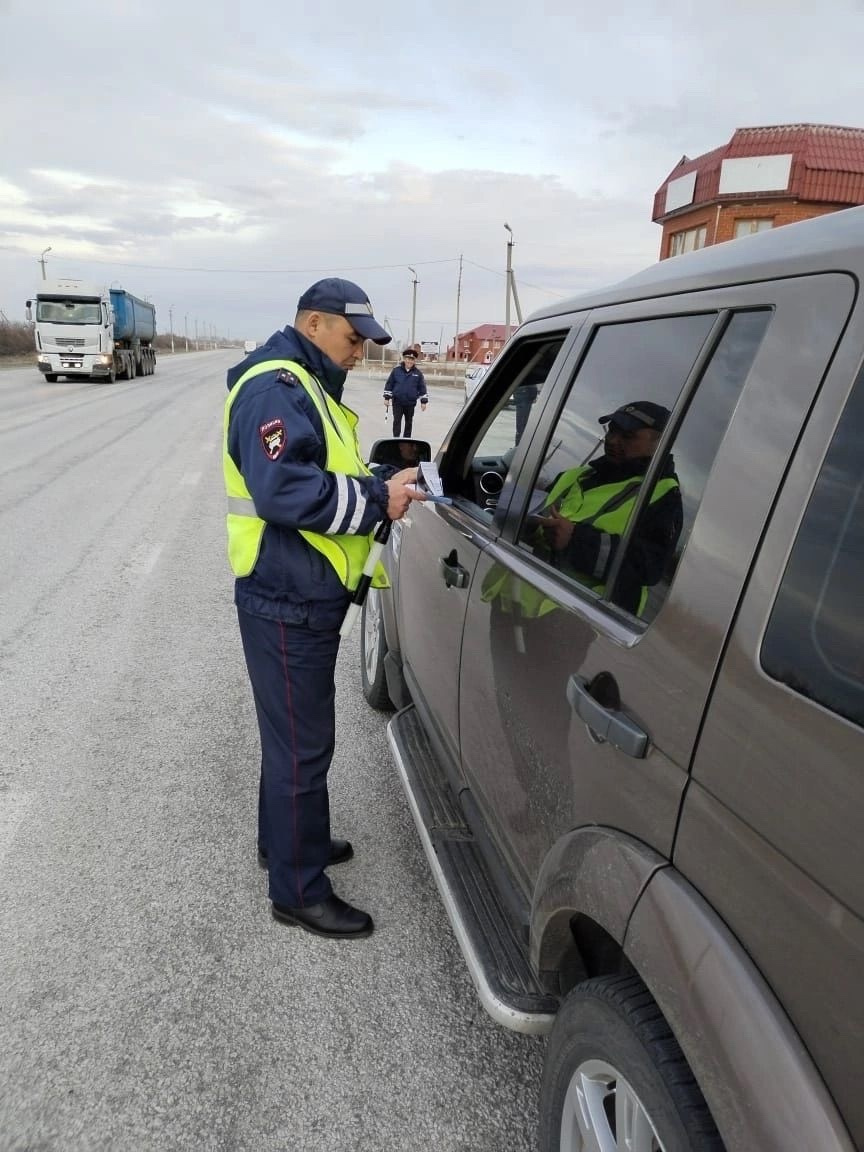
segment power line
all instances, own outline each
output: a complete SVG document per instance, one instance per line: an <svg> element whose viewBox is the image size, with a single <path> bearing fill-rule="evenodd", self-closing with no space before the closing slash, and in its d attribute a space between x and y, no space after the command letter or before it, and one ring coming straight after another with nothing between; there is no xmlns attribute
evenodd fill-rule
<svg viewBox="0 0 864 1152"><path fill-rule="evenodd" d="M568 299L576 293L563 293L525 281L520 276L519 281L521 285L552 295L560 299ZM506 277L506 272L502 272L470 260L466 256L465 263L500 277Z"/></svg>
<svg viewBox="0 0 864 1152"><path fill-rule="evenodd" d="M60 262L95 264L108 267L133 268L154 271L241 275L292 275L337 274L347 271L355 272L400 269L405 268L403 263L386 265L364 266L343 266L335 268L267 269L257 268L249 269L175 266L100 260L87 257L73 258L57 257ZM438 264L457 263L458 257L444 259L414 262L422 266Z"/></svg>

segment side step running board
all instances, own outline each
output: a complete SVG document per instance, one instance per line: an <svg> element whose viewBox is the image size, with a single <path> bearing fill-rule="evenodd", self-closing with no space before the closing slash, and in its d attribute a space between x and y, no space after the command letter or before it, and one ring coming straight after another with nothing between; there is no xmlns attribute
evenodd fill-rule
<svg viewBox="0 0 864 1152"><path fill-rule="evenodd" d="M500 1025L525 1034L543 1034L550 1031L559 1002L541 987L528 964L526 950L487 874L485 864L471 832L454 803L414 706L399 712L388 725L388 738L414 819L435 880L456 937L484 1008Z"/></svg>

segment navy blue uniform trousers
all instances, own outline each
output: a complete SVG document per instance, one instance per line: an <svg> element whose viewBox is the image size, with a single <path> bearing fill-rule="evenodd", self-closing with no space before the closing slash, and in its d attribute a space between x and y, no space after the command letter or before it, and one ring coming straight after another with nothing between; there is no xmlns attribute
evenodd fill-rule
<svg viewBox="0 0 864 1152"><path fill-rule="evenodd" d="M317 631L307 626L257 617L238 609L240 631L257 714L261 744L261 774L259 790L258 847L268 856L269 896L273 902L297 908L324 901L333 891L325 871L330 855L330 826L327 775L335 745L335 668L339 644L338 628Z"/></svg>

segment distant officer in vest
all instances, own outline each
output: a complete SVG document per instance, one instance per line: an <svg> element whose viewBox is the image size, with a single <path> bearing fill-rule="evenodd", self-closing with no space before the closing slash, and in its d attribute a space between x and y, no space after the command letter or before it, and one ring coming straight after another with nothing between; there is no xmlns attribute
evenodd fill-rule
<svg viewBox="0 0 864 1152"><path fill-rule="evenodd" d="M373 930L372 917L336 897L325 869L352 859L352 844L331 836L327 777L335 745L335 670L341 622L368 555L374 528L382 519L400 520L412 500L422 498L410 485L416 480L416 468L405 469L385 479L371 473L363 462L356 432L357 416L341 402L346 375L362 358L366 339L384 346L391 338L375 319L366 293L351 281L331 277L313 284L301 297L294 324L277 333L228 374L228 397L225 405L223 463L228 503L228 546L241 636L259 724L261 751L258 822L258 860L269 871L269 893L274 919L329 938L367 937ZM380 566L372 584L386 586L386 575Z"/></svg>
<svg viewBox="0 0 864 1152"><path fill-rule="evenodd" d="M599 419L605 426L604 455L586 465L566 471L556 478L537 519L552 563L601 594L649 464L670 414L667 408L649 401L634 401ZM660 580L678 542L682 525L682 505L680 487L670 454L655 484L635 537L630 543L615 591L615 602L637 616L644 610L649 588Z"/></svg>

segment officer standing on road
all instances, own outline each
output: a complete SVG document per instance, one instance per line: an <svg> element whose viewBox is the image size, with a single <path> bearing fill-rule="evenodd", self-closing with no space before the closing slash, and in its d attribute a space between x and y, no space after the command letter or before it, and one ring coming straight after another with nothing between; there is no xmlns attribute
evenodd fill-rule
<svg viewBox="0 0 864 1152"><path fill-rule="evenodd" d="M425 411L428 399L424 375L416 365L417 351L409 346L403 352L402 363L395 366L391 372L386 383L384 394L385 405L389 407L392 401L393 415L393 435L399 438L404 417L404 436L410 437L412 432L413 419L417 401L421 403L421 410Z"/></svg>
<svg viewBox="0 0 864 1152"><path fill-rule="evenodd" d="M301 296L295 321L229 371L224 420L223 467L228 500L228 553L235 576L235 598L244 652L254 697L261 742L258 830L259 863L268 868L273 917L319 935L337 938L367 937L373 930L372 917L335 896L325 869L353 857L351 843L331 838L327 776L335 745L335 668L342 620L370 549L372 532L378 522L402 518L412 499L423 499L412 487L417 469L405 469L385 480L370 473L362 459L356 433L357 416L340 402L347 372L361 360L366 339L384 346L391 338L374 318L367 294L350 281L330 277L313 285ZM372 584L387 585L380 565Z"/></svg>

